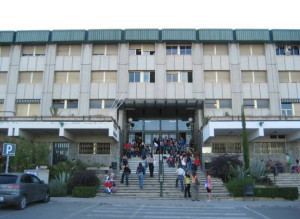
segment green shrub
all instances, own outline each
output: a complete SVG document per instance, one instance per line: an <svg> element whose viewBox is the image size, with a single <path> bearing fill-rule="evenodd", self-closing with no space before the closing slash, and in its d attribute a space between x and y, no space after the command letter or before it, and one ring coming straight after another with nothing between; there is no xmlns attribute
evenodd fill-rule
<svg viewBox="0 0 300 219"><path fill-rule="evenodd" d="M283 198L289 200L294 200L298 199L298 188L296 187L275 187L271 188L255 188L255 197L263 197L276 198L274 197Z"/></svg>
<svg viewBox="0 0 300 219"><path fill-rule="evenodd" d="M72 196L75 197L88 198L97 196L96 195L96 187L94 186L75 186L73 190L72 191Z"/></svg>
<svg viewBox="0 0 300 219"><path fill-rule="evenodd" d="M79 160L75 161L77 162L68 161L70 160L64 162L60 162L55 165L49 166L49 178L50 180L59 177L60 174L64 172L69 173L71 178L76 174L81 171L86 169L87 165L81 161Z"/></svg>
<svg viewBox="0 0 300 219"><path fill-rule="evenodd" d="M70 181L68 187L69 188L70 188L72 192L74 188L76 186L83 186L94 187L98 187L100 184L99 178L96 176L96 172L92 170L83 170L74 175L74 176Z"/></svg>
<svg viewBox="0 0 300 219"><path fill-rule="evenodd" d="M58 179L54 179L49 182L50 191L50 195L53 197L65 197L67 194L67 184L63 182L62 182Z"/></svg>
<svg viewBox="0 0 300 219"><path fill-rule="evenodd" d="M225 184L227 188L231 195L231 196L236 197L243 197L243 191L244 185L254 185L254 181L253 179L249 177L245 177L243 180L235 179L230 181Z"/></svg>

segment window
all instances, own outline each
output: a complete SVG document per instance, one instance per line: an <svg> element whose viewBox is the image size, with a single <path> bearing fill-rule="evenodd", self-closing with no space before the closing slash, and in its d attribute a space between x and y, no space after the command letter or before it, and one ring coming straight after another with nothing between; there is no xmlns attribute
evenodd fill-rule
<svg viewBox="0 0 300 219"><path fill-rule="evenodd" d="M95 44L93 46L93 55L118 55L118 45L114 44L103 45Z"/></svg>
<svg viewBox="0 0 300 219"><path fill-rule="evenodd" d="M240 44L240 55L244 55L248 56L255 55L265 55L265 49L264 44Z"/></svg>
<svg viewBox="0 0 300 219"><path fill-rule="evenodd" d="M283 142L257 142L253 143L250 143L254 149L254 153L257 154L284 154L286 150L285 149L285 143Z"/></svg>
<svg viewBox="0 0 300 219"><path fill-rule="evenodd" d="M53 100L53 108L60 109L77 109L78 107L78 100Z"/></svg>
<svg viewBox="0 0 300 219"><path fill-rule="evenodd" d="M228 71L204 71L204 75L205 83L230 83L230 72Z"/></svg>
<svg viewBox="0 0 300 219"><path fill-rule="evenodd" d="M297 45L276 45L276 55L299 55L299 46Z"/></svg>
<svg viewBox="0 0 300 219"><path fill-rule="evenodd" d="M94 83L117 83L117 72L113 71L93 71L92 73L91 82Z"/></svg>
<svg viewBox="0 0 300 219"><path fill-rule="evenodd" d="M155 53L155 45L153 44L130 44L129 49L130 56L131 55L154 55Z"/></svg>
<svg viewBox="0 0 300 219"><path fill-rule="evenodd" d="M43 73L41 72L19 72L19 83L20 83L37 84L42 83L43 75Z"/></svg>
<svg viewBox="0 0 300 219"><path fill-rule="evenodd" d="M188 71L167 71L166 76L167 83L168 82L180 82L184 83L184 82L188 83L192 83L193 82L192 77L192 72Z"/></svg>
<svg viewBox="0 0 300 219"><path fill-rule="evenodd" d="M7 73L5 72L0 72L0 84L6 84L7 77Z"/></svg>
<svg viewBox="0 0 300 219"><path fill-rule="evenodd" d="M294 102L282 101L281 104L281 115L286 116L300 116L300 103L299 103L300 101L296 99L296 101Z"/></svg>
<svg viewBox="0 0 300 219"><path fill-rule="evenodd" d="M214 109L230 109L232 108L231 101L232 100L224 100L226 99L219 100L207 99L209 100L205 100L205 108Z"/></svg>
<svg viewBox="0 0 300 219"><path fill-rule="evenodd" d="M203 47L203 51L204 55L211 55L209 56L216 55L226 55L230 54L228 52L228 45L226 44L204 44Z"/></svg>
<svg viewBox="0 0 300 219"><path fill-rule="evenodd" d="M79 145L79 154L110 154L110 144L108 143L95 143L85 142L81 142Z"/></svg>
<svg viewBox="0 0 300 219"><path fill-rule="evenodd" d="M0 57L9 57L10 55L10 48L11 50L10 46L0 46Z"/></svg>
<svg viewBox="0 0 300 219"><path fill-rule="evenodd" d="M166 54L169 55L191 55L191 45L167 45L166 48Z"/></svg>
<svg viewBox="0 0 300 219"><path fill-rule="evenodd" d="M3 100L0 100L0 111L0 116L3 116L3 111L2 113L1 111L5 110L4 109L4 107Z"/></svg>
<svg viewBox="0 0 300 219"><path fill-rule="evenodd" d="M129 72L129 82L142 82L155 83L155 72L141 71L143 72Z"/></svg>
<svg viewBox="0 0 300 219"><path fill-rule="evenodd" d="M281 71L283 72L279 72L279 82L282 83L300 83L300 72L296 71L289 72L285 71Z"/></svg>
<svg viewBox="0 0 300 219"><path fill-rule="evenodd" d="M239 142L231 143L229 142L225 143L215 142L217 143L212 143L212 153L242 153L242 144Z"/></svg>
<svg viewBox="0 0 300 219"><path fill-rule="evenodd" d="M80 56L81 54L81 47L83 46L79 45L58 45L57 48L57 56Z"/></svg>
<svg viewBox="0 0 300 219"><path fill-rule="evenodd" d="M32 99L17 99L16 102L16 116L40 116L40 100Z"/></svg>
<svg viewBox="0 0 300 219"><path fill-rule="evenodd" d="M245 99L244 98L243 103L244 108L250 108L254 109L265 108L269 108L269 100L265 99L261 99L257 100L253 99Z"/></svg>
<svg viewBox="0 0 300 219"><path fill-rule="evenodd" d="M31 45L27 46L22 46L22 56L45 56L46 46L47 45Z"/></svg>
<svg viewBox="0 0 300 219"><path fill-rule="evenodd" d="M267 75L266 71L242 71L242 82L245 83L267 83Z"/></svg>
<svg viewBox="0 0 300 219"><path fill-rule="evenodd" d="M90 109L104 109L111 108L114 102L114 100L100 99L91 99L90 102Z"/></svg>
<svg viewBox="0 0 300 219"><path fill-rule="evenodd" d="M57 72L59 71L55 72L55 83L62 84L75 84L79 83L79 72L75 71L77 72Z"/></svg>

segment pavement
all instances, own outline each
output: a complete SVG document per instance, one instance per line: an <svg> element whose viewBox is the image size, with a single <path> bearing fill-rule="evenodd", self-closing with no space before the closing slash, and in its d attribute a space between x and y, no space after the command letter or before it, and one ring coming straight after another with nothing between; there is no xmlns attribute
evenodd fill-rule
<svg viewBox="0 0 300 219"><path fill-rule="evenodd" d="M286 200L277 198L273 199L267 198L256 198L253 202L251 197L247 197L245 201L243 201L243 198L235 198L223 200L218 200L206 201L208 200L193 201L184 199L180 200L155 200L133 199L116 198L106 197L84 198L62 197L51 197L51 202L64 203L84 203L99 204L120 205L124 204L129 205L141 205L141 204L149 206L153 205L154 206L190 206L188 207L195 206L203 206L218 207L220 206L227 207L231 206L238 207L238 206L243 207L247 206L254 207L276 207L274 206L283 207L300 207L300 199L293 201Z"/></svg>

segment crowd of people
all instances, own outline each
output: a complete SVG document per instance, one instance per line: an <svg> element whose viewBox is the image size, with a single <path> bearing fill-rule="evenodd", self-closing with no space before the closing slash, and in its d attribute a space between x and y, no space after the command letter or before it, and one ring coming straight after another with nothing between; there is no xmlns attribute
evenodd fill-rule
<svg viewBox="0 0 300 219"><path fill-rule="evenodd" d="M129 176L131 172L128 161L132 157L141 157L141 161L136 168L135 174L139 177L139 189L143 189L145 175L148 168L149 168L150 177L154 177L154 170L155 160L153 154L161 154L162 158L166 160L166 163L169 168L176 168L177 177L175 180L175 187L178 187L178 182L180 182L180 186L185 198L192 198L192 201L199 200L199 191L200 181L197 175L197 170L200 166L200 161L198 155L197 157L192 147L189 148L182 137L178 142L174 139L163 138L159 138L154 138L151 146L147 145L142 141L138 141L132 140L131 143L127 142L124 146L122 158L122 174L120 183L124 183L124 178L127 187L129 184ZM110 171L109 171L106 179L105 188L106 193L110 194L116 192L116 186L114 180L114 174ZM211 200L211 194L212 186L210 174L207 171L206 176L206 182L205 187L208 193L208 200Z"/></svg>
<svg viewBox="0 0 300 219"><path fill-rule="evenodd" d="M296 159L294 164L292 160L292 159L289 154L290 153L286 153L285 159L283 163L279 160L275 162L273 162L270 158L269 160L265 162L265 170L270 171L276 175L279 173L285 173L283 172L290 173L300 173L300 168L299 161L300 160ZM262 159L261 162L264 162Z"/></svg>

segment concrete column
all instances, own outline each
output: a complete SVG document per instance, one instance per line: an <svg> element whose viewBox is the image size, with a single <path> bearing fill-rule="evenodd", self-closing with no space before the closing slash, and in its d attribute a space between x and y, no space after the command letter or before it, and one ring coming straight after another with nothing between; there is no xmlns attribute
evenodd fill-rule
<svg viewBox="0 0 300 219"><path fill-rule="evenodd" d="M268 82L269 94L270 100L269 98L271 116L272 115L273 116L281 115L281 110L280 112L281 107L281 103L279 91L279 81L278 70L276 62L276 51L275 44L265 44L266 59L267 69L267 76Z"/></svg>
<svg viewBox="0 0 300 219"><path fill-rule="evenodd" d="M19 72L19 68L21 53L21 45L13 45L11 51L9 68L7 76L6 96L5 99L4 107L3 111L9 111L3 113L3 116L13 116L16 115L11 112L16 112L15 104L16 100L16 96L18 80Z"/></svg>
<svg viewBox="0 0 300 219"><path fill-rule="evenodd" d="M42 91L41 110L41 115L44 116L51 116L50 109L52 105L53 92L53 88L55 75L56 52L56 50L57 46L55 45L47 44L46 50L45 65L45 69L43 73Z"/></svg>
<svg viewBox="0 0 300 219"><path fill-rule="evenodd" d="M233 116L241 115L241 106L243 103L242 82L241 75L240 58L239 45L237 44L229 44L229 53L230 71L230 75L232 98L232 112Z"/></svg>
<svg viewBox="0 0 300 219"><path fill-rule="evenodd" d="M155 46L156 65L155 68L155 98L158 99L164 99L166 96L166 86L167 88L166 79L166 44L164 43L157 43Z"/></svg>
<svg viewBox="0 0 300 219"><path fill-rule="evenodd" d="M118 97L121 97L123 93L126 93L125 99L128 95L129 75L129 71L128 73L129 67L129 44L127 43L121 43L120 45L119 43L119 47L118 66L118 92Z"/></svg>
<svg viewBox="0 0 300 219"><path fill-rule="evenodd" d="M197 99L204 100L205 98L204 91L205 89L204 78L203 53L203 44L195 43L193 43L192 46L192 56L193 84L193 97Z"/></svg>

